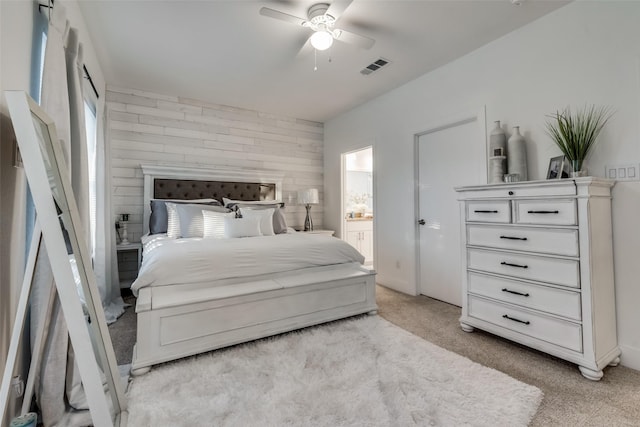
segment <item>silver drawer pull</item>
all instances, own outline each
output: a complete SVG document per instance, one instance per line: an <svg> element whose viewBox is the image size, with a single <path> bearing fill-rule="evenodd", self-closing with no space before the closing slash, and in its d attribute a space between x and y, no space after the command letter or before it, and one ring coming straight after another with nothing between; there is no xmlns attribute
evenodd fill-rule
<svg viewBox="0 0 640 427"><path fill-rule="evenodd" d="M503 288L502 291L505 292L521 296L528 297L531 295L528 293L522 293L515 291L510 290L506 288Z"/></svg>
<svg viewBox="0 0 640 427"><path fill-rule="evenodd" d="M528 267L528 265L522 265L514 264L506 262L502 261L504 262L501 262L501 265L504 265L514 267L522 268L527 269Z"/></svg>
<svg viewBox="0 0 640 427"><path fill-rule="evenodd" d="M557 210L551 211L547 211L543 210L539 211L530 210L526 212L530 214L559 214L559 211Z"/></svg>
<svg viewBox="0 0 640 427"><path fill-rule="evenodd" d="M498 210L474 210L475 213L498 213Z"/></svg>
<svg viewBox="0 0 640 427"><path fill-rule="evenodd" d="M500 239L504 239L515 240L527 241L529 239L526 237L522 237L504 236L500 236Z"/></svg>
<svg viewBox="0 0 640 427"><path fill-rule="evenodd" d="M506 314L502 316L503 318L511 320L517 322L522 323L526 325L529 325L530 323L530 321L525 321L515 318L511 317Z"/></svg>

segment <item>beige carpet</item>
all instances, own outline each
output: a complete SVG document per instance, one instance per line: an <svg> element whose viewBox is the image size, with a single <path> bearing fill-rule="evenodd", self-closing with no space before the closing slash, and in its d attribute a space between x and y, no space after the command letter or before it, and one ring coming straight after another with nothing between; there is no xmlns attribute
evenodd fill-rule
<svg viewBox="0 0 640 427"><path fill-rule="evenodd" d="M596 383L583 378L575 365L480 331L465 333L459 327L460 308L422 296L414 297L399 293L383 287L378 287L377 294L380 315L391 322L439 346L464 356L476 362L503 372L519 380L537 387L543 391L544 399L531 426L640 426L640 372L620 366L606 369L604 378ZM128 308L124 316L110 327L119 364L130 363L132 349L135 342L135 314L133 308Z"/></svg>
<svg viewBox="0 0 640 427"><path fill-rule="evenodd" d="M125 309L124 314L114 323L108 326L118 365L122 365L131 364L133 348L136 341L136 336L137 320L135 310L135 304L136 298L129 294L123 296L124 302L131 305Z"/></svg>
<svg viewBox="0 0 640 427"><path fill-rule="evenodd" d="M598 382L588 381L580 374L576 365L480 331L465 333L459 327L460 308L422 296L416 297L406 295L378 286L377 293L379 314L391 322L439 346L455 352L483 365L499 370L516 379L537 387L543 391L544 399L531 426L640 426L640 372L622 366L606 368L604 378Z"/></svg>

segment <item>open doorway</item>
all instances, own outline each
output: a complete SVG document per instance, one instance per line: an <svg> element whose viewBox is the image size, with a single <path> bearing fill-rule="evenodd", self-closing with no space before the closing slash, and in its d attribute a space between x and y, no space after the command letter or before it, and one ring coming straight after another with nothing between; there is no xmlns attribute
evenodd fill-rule
<svg viewBox="0 0 640 427"><path fill-rule="evenodd" d="M342 154L342 174L343 180L342 203L342 238L356 248L365 258L365 265L373 267L374 259L374 211L373 148L370 146L365 148Z"/></svg>

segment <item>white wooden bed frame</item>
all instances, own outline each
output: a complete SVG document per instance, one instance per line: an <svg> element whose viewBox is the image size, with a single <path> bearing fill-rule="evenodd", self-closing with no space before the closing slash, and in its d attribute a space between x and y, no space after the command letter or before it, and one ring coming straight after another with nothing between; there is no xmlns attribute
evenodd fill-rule
<svg viewBox="0 0 640 427"><path fill-rule="evenodd" d="M137 342L134 349L131 373L136 376L148 372L153 365L231 345L363 313L375 314L377 310L375 299L375 272L355 263L322 267L250 278L228 280L213 287L200 284L140 288L136 305L137 321ZM204 169L169 166L143 166L144 180L144 231L148 230L149 203L153 195L153 179L164 178L276 183L276 195L280 200L282 175L271 173Z"/></svg>

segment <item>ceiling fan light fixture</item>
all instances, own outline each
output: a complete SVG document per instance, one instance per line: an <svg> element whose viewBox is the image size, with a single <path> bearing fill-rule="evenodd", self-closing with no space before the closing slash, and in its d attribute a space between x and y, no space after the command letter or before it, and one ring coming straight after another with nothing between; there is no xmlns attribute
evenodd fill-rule
<svg viewBox="0 0 640 427"><path fill-rule="evenodd" d="M317 31L311 36L310 41L311 45L317 50L322 51L330 48L333 43L333 35L327 31L321 30L322 31Z"/></svg>

